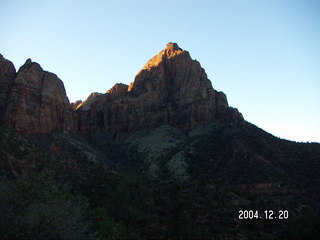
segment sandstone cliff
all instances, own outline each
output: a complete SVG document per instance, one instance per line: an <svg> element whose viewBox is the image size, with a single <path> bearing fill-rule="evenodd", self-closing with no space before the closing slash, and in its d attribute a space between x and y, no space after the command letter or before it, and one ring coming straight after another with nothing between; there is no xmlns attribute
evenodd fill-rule
<svg viewBox="0 0 320 240"><path fill-rule="evenodd" d="M99 96L93 101L90 95L88 103L78 107L78 114L82 120L78 123L79 130L84 133L90 132L96 129L104 129L117 132L133 132L140 129L153 128L161 125L166 124L188 130L200 125L206 124L215 119L230 120L242 119L242 115L235 109L229 107L224 93L215 91L212 87L211 83L199 62L192 60L188 52L183 50L175 43L169 43L166 48L147 62L143 68L136 76L134 81L129 87L124 85L116 96L111 95L116 86L106 93Z"/></svg>
<svg viewBox="0 0 320 240"><path fill-rule="evenodd" d="M7 103L8 95L11 89L14 79L16 75L16 71L14 66L13 63L3 58L3 57L0 53L0 123L1 121L6 108Z"/></svg>
<svg viewBox="0 0 320 240"><path fill-rule="evenodd" d="M24 65L19 70L12 84L11 90L7 97L6 109L3 119L3 124L22 132L29 133L44 133L56 130L62 131L74 129L73 124L73 118L69 101L66 95L63 83L55 74L44 71L39 64L31 61L29 58Z"/></svg>
<svg viewBox="0 0 320 240"><path fill-rule="evenodd" d="M62 81L54 74L43 70L40 65L28 59L16 74L13 64L0 56L0 116L4 125L26 133L44 133L56 130L73 132L81 134L89 134L95 131L104 130L115 132L131 133L141 129L152 129L164 124L173 126L185 130L189 130L201 125L207 124L216 119L226 121L244 119L237 109L229 107L225 94L214 90L204 70L198 61L192 59L187 51L182 50L176 43L169 43L165 49L148 61L129 86L124 84L118 83L104 94L100 93L92 93L86 100L70 104L65 91Z"/></svg>

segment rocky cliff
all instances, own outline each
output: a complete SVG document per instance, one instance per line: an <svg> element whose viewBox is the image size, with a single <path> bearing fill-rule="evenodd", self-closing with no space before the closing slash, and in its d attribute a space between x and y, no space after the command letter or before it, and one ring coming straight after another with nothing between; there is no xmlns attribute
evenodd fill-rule
<svg viewBox="0 0 320 240"><path fill-rule="evenodd" d="M116 85L105 94L97 95L93 98L91 94L86 102L77 108L78 114L82 120L78 123L78 127L81 132L89 132L95 129L106 129L110 131L123 132L133 132L140 129L151 129L161 125L166 124L188 130L200 125L206 124L215 119L232 120L243 119L242 115L236 109L229 107L226 97L224 93L215 91L212 87L211 83L200 63L192 59L187 51L182 50L176 43L169 43L166 48L147 62L143 68L136 76L134 82L129 85Z"/></svg>
<svg viewBox="0 0 320 240"><path fill-rule="evenodd" d="M55 130L62 131L66 130L71 132L74 128L73 124L74 120L71 111L71 107L62 82L55 74L44 71L39 64L31 61L29 58L24 65L19 70L12 82L10 91L7 95L5 112L2 120L4 125L15 129L15 130L27 133L43 133L50 132Z"/></svg>
<svg viewBox="0 0 320 240"><path fill-rule="evenodd" d="M62 82L55 74L44 71L40 65L28 59L16 74L12 63L1 57L0 66L0 83L2 87L0 94L0 114L5 113L2 120L3 124L22 132L31 133L44 133L56 130L76 132L82 134L87 134L100 130L129 133L142 129L152 129L165 124L180 128L185 130L189 130L201 125L207 124L216 119L225 120L239 120L244 119L237 109L229 107L225 94L214 90L204 70L198 61L192 59L187 51L182 50L176 43L169 43L166 48L147 62L143 68L136 76L134 82L129 85L119 83L104 94L100 93L93 93L84 101L79 101L70 105Z"/></svg>
<svg viewBox="0 0 320 240"><path fill-rule="evenodd" d="M0 122L2 118L6 108L8 97L8 95L11 89L14 79L16 75L16 71L14 66L13 63L3 58L3 57L0 53Z"/></svg>

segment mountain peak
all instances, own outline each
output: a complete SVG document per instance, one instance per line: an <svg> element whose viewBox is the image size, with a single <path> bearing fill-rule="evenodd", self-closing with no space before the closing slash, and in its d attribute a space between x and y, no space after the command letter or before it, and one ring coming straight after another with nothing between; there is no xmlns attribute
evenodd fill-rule
<svg viewBox="0 0 320 240"><path fill-rule="evenodd" d="M98 130L105 130L113 132L120 132L131 133L144 129L153 129L162 125L170 125L185 130L189 130L201 125L205 125L217 119L224 121L244 119L236 109L229 107L225 94L214 90L211 83L199 62L191 58L190 54L179 47L177 43L169 42L165 48L147 62L143 69L138 73L130 86L123 84L117 84L105 94L93 93L84 102L71 105L76 112L72 112L63 84L57 76L43 70L39 64L29 59L19 70L10 91L6 96L10 96L7 103L3 120L4 125L12 127L19 131L30 133L43 133L55 130L68 131L74 131L80 134L89 134Z"/></svg>
<svg viewBox="0 0 320 240"><path fill-rule="evenodd" d="M178 45L177 43L169 42L166 47L166 50L173 51L171 52L178 51L180 50L181 52L182 50Z"/></svg>
<svg viewBox="0 0 320 240"><path fill-rule="evenodd" d="M31 58L28 58L25 63L25 64L29 64L33 62L32 61Z"/></svg>
<svg viewBox="0 0 320 240"><path fill-rule="evenodd" d="M184 53L185 51L179 47L177 43L169 42L164 50L159 53L159 55L166 56L168 58L172 57L179 54Z"/></svg>
<svg viewBox="0 0 320 240"><path fill-rule="evenodd" d="M154 67L157 67L164 59L168 59L175 56L185 52L184 50L179 47L177 43L175 43L169 42L164 50L163 50L156 55L147 62L144 66L142 70L149 70Z"/></svg>

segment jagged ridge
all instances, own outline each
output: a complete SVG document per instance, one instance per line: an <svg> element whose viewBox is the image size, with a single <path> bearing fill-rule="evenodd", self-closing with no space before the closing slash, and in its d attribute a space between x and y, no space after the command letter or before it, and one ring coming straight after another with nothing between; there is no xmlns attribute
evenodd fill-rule
<svg viewBox="0 0 320 240"><path fill-rule="evenodd" d="M1 84L6 86L3 91L2 97L7 104L2 104L2 123L7 126L19 131L29 133L44 133L56 130L73 132L83 134L88 134L98 130L104 130L129 133L142 129L152 129L158 126L165 124L188 130L208 123L215 119L226 120L239 120L243 119L242 115L235 109L228 106L227 100L224 94L213 89L211 83L199 62L192 60L188 52L183 50L175 43L169 43L165 49L148 61L141 71L136 76L134 82L129 85L117 84L104 94L93 93L83 102L78 102L70 105L62 82L55 74L44 71L39 64L35 63L28 59L18 72L5 66L13 66L11 62L1 58Z"/></svg>

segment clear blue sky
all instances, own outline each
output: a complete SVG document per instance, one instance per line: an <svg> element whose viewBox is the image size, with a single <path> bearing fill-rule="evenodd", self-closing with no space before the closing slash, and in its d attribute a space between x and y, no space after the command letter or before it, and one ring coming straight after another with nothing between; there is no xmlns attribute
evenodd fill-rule
<svg viewBox="0 0 320 240"><path fill-rule="evenodd" d="M320 141L320 1L303 0L227 1L175 0L147 1L98 1L94 0L78 1L59 0L47 1L1 0L0 5L1 14L0 29L0 53L15 64L17 70L29 58L41 64L44 69L55 73L63 80L70 101L84 99L92 92L105 92L117 82L129 83L133 81L136 74L149 59L163 49L169 41L177 42L180 47L190 52L192 58L197 59L205 70L215 89L226 93L230 105L239 109L247 120L279 137L297 141Z"/></svg>

